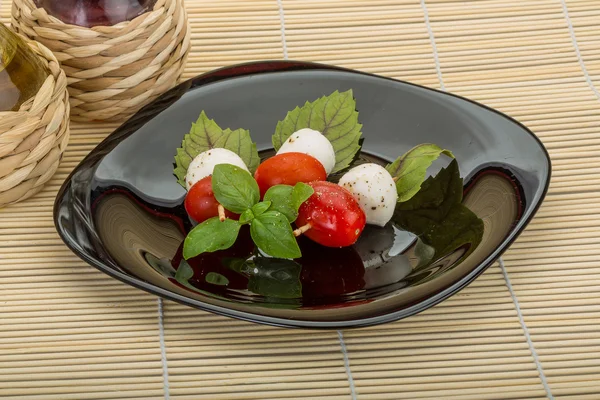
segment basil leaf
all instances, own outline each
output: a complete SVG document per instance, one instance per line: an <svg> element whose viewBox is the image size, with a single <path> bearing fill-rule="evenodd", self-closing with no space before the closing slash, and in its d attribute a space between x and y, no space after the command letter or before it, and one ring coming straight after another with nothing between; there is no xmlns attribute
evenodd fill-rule
<svg viewBox="0 0 600 400"><path fill-rule="evenodd" d="M396 211L421 211L426 209L430 217L436 220L442 220L452 206L456 204L461 203L463 194L463 181L460 175L457 162L454 160L445 168L441 169L439 173L434 177L430 177L424 181L419 191L410 200L396 205ZM419 232L412 232L418 235Z"/></svg>
<svg viewBox="0 0 600 400"><path fill-rule="evenodd" d="M260 201L260 194L258 184L249 173L241 168L230 164L220 164L215 166L212 177L212 188L216 199L224 208L239 215Z"/></svg>
<svg viewBox="0 0 600 400"><path fill-rule="evenodd" d="M311 197L315 190L310 186L302 182L298 182L294 187L292 191L291 200L294 207L296 211L298 210L303 203Z"/></svg>
<svg viewBox="0 0 600 400"><path fill-rule="evenodd" d="M297 213L294 209L292 198L293 187L288 185L275 185L268 189L264 196L264 201L268 201L271 202L271 210L277 211L283 214L287 218L290 223L296 220L297 217Z"/></svg>
<svg viewBox="0 0 600 400"><path fill-rule="evenodd" d="M289 222L285 215L277 211L267 211L253 220L250 227L251 236L256 245L265 253L273 257L293 259L301 257L301 252Z"/></svg>
<svg viewBox="0 0 600 400"><path fill-rule="evenodd" d="M254 218L254 214L252 211L252 209L247 209L247 210L243 212L240 216L239 221L239 223L243 225L246 224L250 223Z"/></svg>
<svg viewBox="0 0 600 400"><path fill-rule="evenodd" d="M398 202L403 202L408 200L414 196L419 190L426 176L427 169L442 153L454 159L454 155L448 150L442 149L434 144L422 144L415 147L397 159L385 168L393 177L397 179L396 184L398 195Z"/></svg>
<svg viewBox="0 0 600 400"><path fill-rule="evenodd" d="M332 143L336 156L336 164L332 173L339 171L349 166L360 147L359 140L361 136L362 125L358 122L358 114L352 90L340 93L336 91L328 96L321 97L313 102L307 102L301 107L297 107L286 115L285 119L278 122L275 133L272 138L273 145L277 151L291 134L300 129L309 128L319 131Z"/></svg>
<svg viewBox="0 0 600 400"><path fill-rule="evenodd" d="M272 203L269 201L264 201L254 205L251 209L255 217L258 217L269 209Z"/></svg>
<svg viewBox="0 0 600 400"><path fill-rule="evenodd" d="M314 192L313 188L306 184L299 182L294 187L287 185L276 185L268 189L263 199L272 203L270 209L284 214L290 223L295 221L298 216L298 210L302 203L308 199Z"/></svg>
<svg viewBox="0 0 600 400"><path fill-rule="evenodd" d="M453 160L448 167L441 170L435 177L431 177L426 180L417 194L406 202L398 204L392 220L402 228L417 235L422 242L415 251L418 250L420 259L419 268L428 266L430 262L445 256L463 246L468 244L468 250L460 259L465 258L476 249L482 239L484 231L483 221L462 204L463 182L460 176L457 161ZM423 245L429 246L433 249L427 249Z"/></svg>
<svg viewBox="0 0 600 400"><path fill-rule="evenodd" d="M260 215L267 211L271 205L271 201L266 201L255 204L252 208L248 209L241 214L239 220L240 224L246 224L251 222L255 217Z"/></svg>
<svg viewBox="0 0 600 400"><path fill-rule="evenodd" d="M217 125L215 121L208 118L203 110L197 121L193 123L190 132L184 136L181 147L177 149L175 157L175 165L174 174L178 178L178 182L186 189L185 178L190 162L199 154L205 151L215 148L225 148L234 152L240 156L245 163L249 170L253 173L258 166L260 161L255 143L252 142L249 131L241 129L233 130L227 129L223 130Z"/></svg>
<svg viewBox="0 0 600 400"><path fill-rule="evenodd" d="M229 219L221 222L218 217L214 217L203 222L192 229L188 234L184 241L183 255L186 260L206 252L212 252L229 248L235 243L241 225L236 221Z"/></svg>

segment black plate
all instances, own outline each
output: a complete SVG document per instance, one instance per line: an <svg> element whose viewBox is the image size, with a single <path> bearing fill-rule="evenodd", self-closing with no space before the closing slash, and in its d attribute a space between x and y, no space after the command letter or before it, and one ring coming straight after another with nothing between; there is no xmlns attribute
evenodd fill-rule
<svg viewBox="0 0 600 400"><path fill-rule="evenodd" d="M551 165L546 149L531 131L507 116L466 99L404 82L321 64L277 61L245 64L210 72L179 85L136 114L92 151L66 180L57 197L54 212L56 228L64 241L79 257L109 275L143 290L190 306L241 319L285 327L342 328L365 326L397 320L427 309L465 287L500 256L530 221L543 199L549 184ZM174 152L202 109L224 127L249 129L263 155L269 153L271 136L277 122L296 106L338 90L353 89L363 128L364 144L360 159L386 163L419 143L431 142L454 151L464 182L463 204L483 220L483 233L478 247L463 242L424 264L416 236L389 224L384 229L369 227L354 248L327 250L302 240L303 258L297 262L265 260L252 264L242 263L252 250L252 243L242 236L233 250L207 256L185 265L177 251L191 225L182 206L185 193L172 174ZM461 224L452 223L434 231L433 235L446 235L446 241L463 234L452 229ZM435 177L445 163L437 161L429 171Z"/></svg>

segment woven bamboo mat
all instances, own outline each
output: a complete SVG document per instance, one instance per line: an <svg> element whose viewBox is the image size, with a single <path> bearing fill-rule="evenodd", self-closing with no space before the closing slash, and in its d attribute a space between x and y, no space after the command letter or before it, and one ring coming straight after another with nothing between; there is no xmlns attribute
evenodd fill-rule
<svg viewBox="0 0 600 400"><path fill-rule="evenodd" d="M498 263L461 293L422 314L385 326L341 332L310 332L270 328L224 318L161 300L113 280L84 264L61 243L52 225L51 206L57 189L73 167L117 125L73 125L72 138L60 170L45 190L30 200L0 211L0 398L57 399L365 399L518 399L531 398L600 399L600 48L600 1L594 0L186 0L194 38L186 78L225 65L252 60L289 58L336 64L443 89L478 100L524 122L542 138L553 158L554 174L548 198L529 228ZM0 11L3 21L8 21L9 2L4 0Z"/></svg>

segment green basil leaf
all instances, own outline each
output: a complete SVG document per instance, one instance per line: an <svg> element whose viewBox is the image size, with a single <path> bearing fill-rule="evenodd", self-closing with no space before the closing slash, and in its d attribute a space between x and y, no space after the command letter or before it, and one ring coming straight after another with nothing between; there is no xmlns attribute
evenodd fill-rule
<svg viewBox="0 0 600 400"><path fill-rule="evenodd" d="M273 145L277 151L287 139L295 132L300 129L309 128L319 131L332 143L336 156L336 164L332 172L337 172L349 166L360 147L359 140L361 136L362 125L358 121L358 114L352 90L341 93L337 91L328 96L321 97L313 102L307 102L301 107L297 107L288 113L284 119L277 124L276 131L272 138Z"/></svg>
<svg viewBox="0 0 600 400"><path fill-rule="evenodd" d="M215 148L225 148L234 152L240 156L250 171L254 173L260 161L255 143L252 142L249 131L242 129L233 130L227 129L223 130L217 125L215 121L208 118L203 110L197 121L193 123L190 132L184 136L181 147L177 149L175 160L175 166L174 173L181 185L186 189L185 178L190 162L199 154L205 151Z"/></svg>
<svg viewBox="0 0 600 400"><path fill-rule="evenodd" d="M315 190L310 186L302 182L298 182L293 188L291 196L291 200L294 207L297 212L303 203L311 197Z"/></svg>
<svg viewBox="0 0 600 400"><path fill-rule="evenodd" d="M254 214L252 210L253 209L247 209L247 210L243 212L240 216L239 221L239 223L243 225L246 224L250 223L254 218Z"/></svg>
<svg viewBox="0 0 600 400"><path fill-rule="evenodd" d="M215 197L219 203L226 209L239 215L260 201L260 194L258 184L248 172L236 166L229 164L220 164L215 166L212 177L212 187Z"/></svg>
<svg viewBox="0 0 600 400"><path fill-rule="evenodd" d="M285 215L277 211L267 211L253 220L250 227L251 236L256 245L265 253L273 257L293 259L301 257L301 252L289 222Z"/></svg>
<svg viewBox="0 0 600 400"><path fill-rule="evenodd" d="M251 209L255 217L258 217L269 209L272 203L269 201L264 201L254 205Z"/></svg>
<svg viewBox="0 0 600 400"><path fill-rule="evenodd" d="M283 214L287 218L290 223L296 220L298 215L294 208L294 205L292 201L292 197L293 187L288 185L275 185L268 189L264 196L264 201L268 201L271 202L271 210L277 211Z"/></svg>
<svg viewBox="0 0 600 400"><path fill-rule="evenodd" d="M394 214L393 221L401 228L417 235L422 243L415 249L419 254L420 261L419 266L424 268L429 265L429 261L434 261L449 254L464 245L469 245L468 250L461 258L465 258L476 249L482 239L484 231L483 221L462 204L463 182L460 176L457 161L453 160L448 166L440 171L436 176L428 178L423 184L418 193L406 202L398 204ZM433 248L428 250L424 245Z"/></svg>
<svg viewBox="0 0 600 400"><path fill-rule="evenodd" d="M452 206L456 204L461 203L463 194L463 181L460 175L457 161L453 160L447 167L440 170L436 176L430 177L423 182L421 188L410 200L396 205L396 211L421 211L426 209L429 215L436 220L442 220ZM418 234L418 232L412 232Z"/></svg>
<svg viewBox="0 0 600 400"><path fill-rule="evenodd" d="M294 187L287 185L276 185L268 189L264 197L264 201L270 201L272 204L270 209L284 214L290 223L295 221L298 216L298 210L301 204L309 198L314 192L313 188L306 184L299 182Z"/></svg>
<svg viewBox="0 0 600 400"><path fill-rule="evenodd" d="M396 184L398 195L398 202L406 202L418 192L426 176L427 169L442 153L454 159L454 155L448 150L443 149L434 144L422 144L413 148L390 164L386 168L391 175L397 179Z"/></svg>
<svg viewBox="0 0 600 400"><path fill-rule="evenodd" d="M235 243L241 225L236 221L229 219L221 222L218 217L214 217L203 222L192 229L188 234L184 241L183 255L186 260L206 252L212 252L229 248Z"/></svg>

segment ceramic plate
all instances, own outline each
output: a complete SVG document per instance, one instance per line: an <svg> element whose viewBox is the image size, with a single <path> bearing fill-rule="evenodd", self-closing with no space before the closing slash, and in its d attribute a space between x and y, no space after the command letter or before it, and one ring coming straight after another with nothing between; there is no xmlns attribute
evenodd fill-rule
<svg viewBox="0 0 600 400"><path fill-rule="evenodd" d="M159 296L208 311L250 321L288 327L343 328L373 325L401 319L429 308L467 286L502 254L530 221L546 194L551 167L547 152L535 135L522 125L499 112L463 98L400 81L325 65L284 61L253 63L230 67L207 73L177 86L132 117L92 151L71 174L58 194L54 211L56 228L64 241L80 258L112 277ZM429 168L431 193L421 193L421 197L438 199L415 205L415 212L405 212L400 221L381 228L368 226L355 246L342 249L327 249L300 239L303 257L294 261L262 258L260 262L245 262L254 247L244 231L233 249L210 254L183 263L180 252L183 239L192 225L182 205L185 194L173 175L173 155L202 109L224 127L249 129L264 158L272 154L271 137L277 123L292 108L337 90L353 89L365 142L355 164L370 161L386 164L419 143L430 142L451 150L459 164L441 158Z"/></svg>

